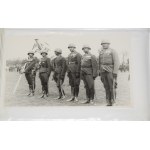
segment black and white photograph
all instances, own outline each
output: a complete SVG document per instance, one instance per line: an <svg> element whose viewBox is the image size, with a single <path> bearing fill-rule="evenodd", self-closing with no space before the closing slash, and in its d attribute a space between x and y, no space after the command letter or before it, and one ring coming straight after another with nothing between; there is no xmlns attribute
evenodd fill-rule
<svg viewBox="0 0 150 150"><path fill-rule="evenodd" d="M55 29L7 29L5 32L5 44L4 51L5 65L4 69L5 73L4 90L4 105L7 106L92 106L115 107L125 107L132 106L132 100L130 97L130 54L131 50L132 31L120 30L93 30L75 29L71 30Z"/></svg>

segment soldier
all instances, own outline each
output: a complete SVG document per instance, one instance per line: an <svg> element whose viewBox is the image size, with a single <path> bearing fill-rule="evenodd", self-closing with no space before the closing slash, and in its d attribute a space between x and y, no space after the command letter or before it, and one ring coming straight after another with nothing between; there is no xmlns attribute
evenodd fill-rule
<svg viewBox="0 0 150 150"><path fill-rule="evenodd" d="M66 70L66 62L65 58L61 56L62 52L62 50L60 49L56 49L55 52L56 58L54 58L53 67L54 67L54 71L53 78L56 83L58 90L59 94L58 98L55 99L64 99L65 97L65 93L62 87L62 85L64 81Z"/></svg>
<svg viewBox="0 0 150 150"><path fill-rule="evenodd" d="M47 57L48 53L46 50L41 50L41 53L42 57L39 63L39 77L41 81L42 89L42 94L41 98L49 97L48 96L48 83L51 71L50 58Z"/></svg>
<svg viewBox="0 0 150 150"><path fill-rule="evenodd" d="M81 55L77 52L76 52L75 48L76 50L76 46L74 44L70 44L68 47L68 49L69 49L71 53L69 54L67 63L68 69L67 69L69 80L69 84L71 87L71 97L72 95L71 99L67 100L68 101L78 101L79 88L80 82L80 77L81 61Z"/></svg>
<svg viewBox="0 0 150 150"><path fill-rule="evenodd" d="M30 51L26 54L28 54L28 58L27 61L24 66L24 70L22 71L21 72L21 73L25 73L25 76L27 81L29 85L29 92L28 96L34 96L35 88L35 84L36 70L36 65L38 61L39 60L35 57L34 56L34 52L32 51Z"/></svg>
<svg viewBox="0 0 150 150"><path fill-rule="evenodd" d="M86 98L87 98L85 102L82 103L89 103L93 104L94 103L93 99L94 100L95 89L94 88L94 81L97 76L97 72L98 68L96 57L89 52L92 49L88 46L86 45L84 46L83 46L82 50L83 50L85 54L82 56L81 63L81 78L83 81L85 86L86 92Z"/></svg>
<svg viewBox="0 0 150 150"><path fill-rule="evenodd" d="M106 93L106 96L107 106L112 106L113 102L114 98L115 100L114 89L116 85L117 74L119 67L119 60L118 55L115 50L114 50L110 48L109 49L110 42L108 41L103 40L101 43L102 47L102 49L99 54L99 66L100 74L99 74L101 77L101 81L103 82Z"/></svg>

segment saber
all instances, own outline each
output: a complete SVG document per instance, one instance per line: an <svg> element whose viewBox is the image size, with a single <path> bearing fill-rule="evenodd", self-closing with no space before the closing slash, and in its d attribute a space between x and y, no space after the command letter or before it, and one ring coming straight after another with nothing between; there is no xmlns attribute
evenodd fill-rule
<svg viewBox="0 0 150 150"><path fill-rule="evenodd" d="M97 99L97 98L95 86L95 81L94 84L94 97L96 101Z"/></svg>
<svg viewBox="0 0 150 150"><path fill-rule="evenodd" d="M22 76L22 73L19 78L13 91L13 95L15 95L17 88L21 80Z"/></svg>
<svg viewBox="0 0 150 150"><path fill-rule="evenodd" d="M117 84L117 80L115 78L113 81L113 101L115 102L117 94L116 92Z"/></svg>

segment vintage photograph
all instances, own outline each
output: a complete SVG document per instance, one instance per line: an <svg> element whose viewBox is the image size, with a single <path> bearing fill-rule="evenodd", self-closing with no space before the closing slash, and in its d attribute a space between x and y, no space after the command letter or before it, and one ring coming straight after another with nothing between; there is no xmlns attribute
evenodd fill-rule
<svg viewBox="0 0 150 150"><path fill-rule="evenodd" d="M130 63L131 41L132 38L130 30L97 30L57 29L6 29L4 37L4 53L5 67L4 71L5 75L5 79L4 84L5 92L3 97L5 106L96 106L117 107L132 106L132 101L130 97Z"/></svg>

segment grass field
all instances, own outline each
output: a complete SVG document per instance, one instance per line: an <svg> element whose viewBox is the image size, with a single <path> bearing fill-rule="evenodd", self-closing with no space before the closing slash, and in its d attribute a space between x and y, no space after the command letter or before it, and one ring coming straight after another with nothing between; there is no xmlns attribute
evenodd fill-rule
<svg viewBox="0 0 150 150"><path fill-rule="evenodd" d="M57 96L58 95L56 86L54 81L52 81L52 77L50 77L49 84L49 92L50 96L47 98L43 99L39 98L41 94L41 84L38 75L38 73L36 77L36 90L35 95L34 97L30 97L26 96L28 92L28 85L26 81L25 77L23 74L20 83L17 89L15 94L13 94L13 91L18 79L20 75L19 73L15 72L6 72L5 101L5 105L8 106L88 106L93 104L81 104L81 103L85 98L85 91L84 86L82 81L81 81L79 97L79 102L66 102L66 100L70 98L70 87L68 83L68 78L66 75L65 81L63 87L65 91L67 97L63 100L54 100ZM116 106L129 106L130 104L130 81L128 81L128 73L119 73L118 78L118 86L117 93ZM99 76L95 81L96 96L95 103L94 105L103 106L107 105L106 104L105 98L105 94L102 82L101 82Z"/></svg>

